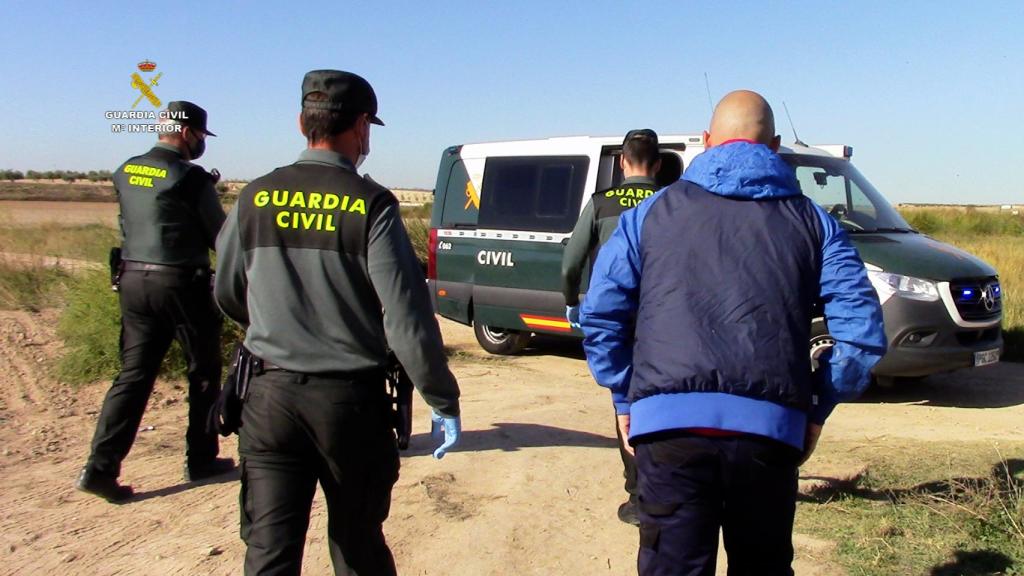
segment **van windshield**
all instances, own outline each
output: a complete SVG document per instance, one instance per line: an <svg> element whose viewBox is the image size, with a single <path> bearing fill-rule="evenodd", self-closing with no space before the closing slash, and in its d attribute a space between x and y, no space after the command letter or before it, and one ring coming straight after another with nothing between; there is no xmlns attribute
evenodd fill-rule
<svg viewBox="0 0 1024 576"><path fill-rule="evenodd" d="M813 200L824 209L850 233L891 232L916 232L850 162L842 159L800 154L782 154L783 159L793 166L803 194Z"/></svg>

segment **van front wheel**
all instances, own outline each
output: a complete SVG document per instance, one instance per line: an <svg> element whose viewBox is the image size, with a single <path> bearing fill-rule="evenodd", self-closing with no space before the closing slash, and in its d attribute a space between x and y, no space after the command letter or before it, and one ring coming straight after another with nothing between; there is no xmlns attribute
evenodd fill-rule
<svg viewBox="0 0 1024 576"><path fill-rule="evenodd" d="M513 355L522 351L528 344L530 340L530 334L518 331L492 327L478 322L474 322L474 331L476 338L483 349L492 354L501 355Z"/></svg>

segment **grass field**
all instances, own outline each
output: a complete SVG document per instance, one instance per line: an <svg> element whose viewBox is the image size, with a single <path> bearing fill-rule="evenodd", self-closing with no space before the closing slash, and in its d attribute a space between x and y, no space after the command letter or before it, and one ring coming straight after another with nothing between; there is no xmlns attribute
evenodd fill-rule
<svg viewBox="0 0 1024 576"><path fill-rule="evenodd" d="M29 181L1 181L0 186L0 200L34 200L116 202L113 186L109 183L73 183L45 181L41 182Z"/></svg>
<svg viewBox="0 0 1024 576"><path fill-rule="evenodd" d="M1022 454L1024 445L995 446L985 443L958 443L954 445L918 441L903 443L897 448L865 450L863 445L848 447L866 460L867 475L854 486L804 499L797 514L795 530L836 542L836 557L851 575L878 576L924 574L939 576L1023 573L1015 570L1024 560L1024 460L1008 458L1006 454Z"/></svg>

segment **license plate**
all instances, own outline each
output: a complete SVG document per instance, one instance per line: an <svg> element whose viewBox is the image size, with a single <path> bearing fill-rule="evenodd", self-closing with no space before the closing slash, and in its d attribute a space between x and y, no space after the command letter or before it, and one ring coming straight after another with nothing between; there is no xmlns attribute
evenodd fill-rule
<svg viewBox="0 0 1024 576"><path fill-rule="evenodd" d="M992 350L980 351L974 353L974 366L982 366L997 363L999 360L999 349L994 349Z"/></svg>

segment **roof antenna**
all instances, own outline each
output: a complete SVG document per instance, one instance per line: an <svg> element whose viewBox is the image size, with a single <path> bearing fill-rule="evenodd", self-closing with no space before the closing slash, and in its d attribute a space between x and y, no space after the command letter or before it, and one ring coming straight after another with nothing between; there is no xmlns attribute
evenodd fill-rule
<svg viewBox="0 0 1024 576"><path fill-rule="evenodd" d="M788 119L791 126L791 130L793 131L795 140L794 143L801 146L807 147L808 145L800 140L795 129L795 125L793 123L785 101L783 101L784 108Z"/></svg>
<svg viewBox="0 0 1024 576"><path fill-rule="evenodd" d="M714 113L714 108L710 91L708 75L707 72L704 72L705 81L709 107L712 117Z"/></svg>

